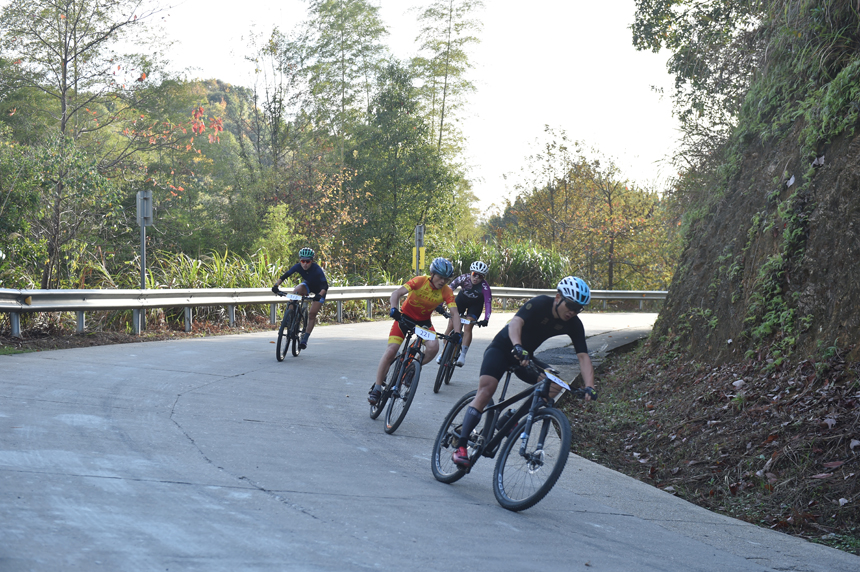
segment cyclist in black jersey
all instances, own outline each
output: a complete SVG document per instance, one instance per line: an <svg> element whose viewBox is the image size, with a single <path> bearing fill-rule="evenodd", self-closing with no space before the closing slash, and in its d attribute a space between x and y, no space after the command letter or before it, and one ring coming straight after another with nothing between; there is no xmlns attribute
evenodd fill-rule
<svg viewBox="0 0 860 572"><path fill-rule="evenodd" d="M308 311L308 322L306 330L300 340L300 349L306 349L309 336L315 327L317 315L325 300L325 296L329 287L324 270L314 262L314 252L311 248L305 247L299 250L299 261L285 272L275 283L272 289L274 293L279 293L279 287L291 274L298 273L302 278L302 282L292 290L296 294L306 296L314 295Z"/></svg>
<svg viewBox="0 0 860 572"><path fill-rule="evenodd" d="M480 372L479 388L464 417L460 435L462 444L468 441L461 436L468 436L480 421L485 406L489 403L501 378L510 366L519 363L515 373L523 381L533 384L541 379L528 368L530 357L542 343L551 337L562 335L569 335L579 360L580 368L587 393L586 400L596 397L594 386L594 369L588 353L583 326L578 315L590 300L590 289L581 278L570 276L558 283L556 297L538 296L525 303L510 322L498 333L485 351ZM466 447L459 447L452 455L453 463L465 468L471 465ZM554 385L549 397L556 397L560 388Z"/></svg>

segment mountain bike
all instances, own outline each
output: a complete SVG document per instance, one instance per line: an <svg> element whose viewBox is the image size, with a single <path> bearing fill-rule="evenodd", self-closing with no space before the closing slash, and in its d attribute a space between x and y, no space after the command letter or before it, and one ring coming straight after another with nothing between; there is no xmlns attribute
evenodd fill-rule
<svg viewBox="0 0 860 572"><path fill-rule="evenodd" d="M392 360L382 393L376 404L370 406L370 417L375 420L387 405L384 430L390 435L398 428L404 419L417 391L424 355L424 340L432 340L438 338L449 340L449 336L435 332L418 324L403 315L400 320L400 326L404 334L404 339L398 352Z"/></svg>
<svg viewBox="0 0 860 572"><path fill-rule="evenodd" d="M446 343L442 353L439 367L433 389L434 393L438 393L443 383L447 385L449 384L458 360L462 349L462 340L458 344ZM464 326L475 322L474 318L468 317L461 317L459 322ZM442 312L443 317L450 319L450 314L446 312ZM484 327L485 324L478 322L478 327Z"/></svg>
<svg viewBox="0 0 860 572"><path fill-rule="evenodd" d="M292 354L296 357L301 353L300 338L307 328L308 314L308 303L309 297L291 293L280 292L277 294L290 300L286 308L279 328L276 349L276 357L279 362L285 358L287 351L291 348Z"/></svg>
<svg viewBox="0 0 860 572"><path fill-rule="evenodd" d="M453 483L467 474L481 456L493 458L500 452L493 474L494 495L501 506L513 512L528 509L544 498L556 483L566 464L570 450L571 430L567 417L554 406L554 400L549 397L550 384L555 384L583 399L586 394L584 389L571 390L550 366L532 357L529 367L546 376L543 380L510 398L505 399L511 376L517 365L511 366L507 372L500 403L494 405L492 399L485 409L481 421L468 437L466 443L461 443L460 431L465 411L478 391L473 391L463 396L447 415L434 441L431 464L434 477L442 483ZM451 458L452 452L462 445L467 447L471 464L469 468L457 467ZM518 409L511 408L502 415L498 413L524 399Z"/></svg>

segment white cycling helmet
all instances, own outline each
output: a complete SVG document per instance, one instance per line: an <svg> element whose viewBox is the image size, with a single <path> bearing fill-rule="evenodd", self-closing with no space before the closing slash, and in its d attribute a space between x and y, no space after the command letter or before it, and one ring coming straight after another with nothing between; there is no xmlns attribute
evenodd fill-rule
<svg viewBox="0 0 860 572"><path fill-rule="evenodd" d="M487 275L489 269L487 264L481 261L476 261L471 264L470 270L473 272L476 272L485 276Z"/></svg>
<svg viewBox="0 0 860 572"><path fill-rule="evenodd" d="M583 279L573 276L569 276L561 280L558 284L557 289L562 295L566 299L583 306L587 305L590 301L590 289Z"/></svg>

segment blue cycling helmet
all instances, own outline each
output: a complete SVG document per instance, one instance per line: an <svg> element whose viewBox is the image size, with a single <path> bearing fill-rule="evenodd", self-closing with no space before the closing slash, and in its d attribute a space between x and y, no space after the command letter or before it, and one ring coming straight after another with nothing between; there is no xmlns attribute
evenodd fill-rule
<svg viewBox="0 0 860 572"><path fill-rule="evenodd" d="M561 280L558 284L557 289L565 299L569 300L582 306L587 305L590 301L590 289L583 279L573 276L569 276Z"/></svg>
<svg viewBox="0 0 860 572"><path fill-rule="evenodd" d="M454 268L452 263L444 257L437 257L431 262L429 269L431 273L437 274L447 279L451 278L454 273Z"/></svg>

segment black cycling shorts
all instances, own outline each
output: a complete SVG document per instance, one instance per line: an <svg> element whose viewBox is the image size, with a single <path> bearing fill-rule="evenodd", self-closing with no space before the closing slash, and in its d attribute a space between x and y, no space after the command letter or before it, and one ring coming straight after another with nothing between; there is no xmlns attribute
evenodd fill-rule
<svg viewBox="0 0 860 572"><path fill-rule="evenodd" d="M484 302L480 299L473 301L467 299L463 301L457 301L457 308L458 312L461 317L473 317L477 322L484 308Z"/></svg>
<svg viewBox="0 0 860 572"><path fill-rule="evenodd" d="M498 380L502 379L509 367L517 363L516 359L511 355L510 351L492 344L485 350L480 371L481 376L488 375ZM526 383L533 385L538 381L539 374L530 368L525 368L518 365L514 371L514 373L517 377Z"/></svg>

